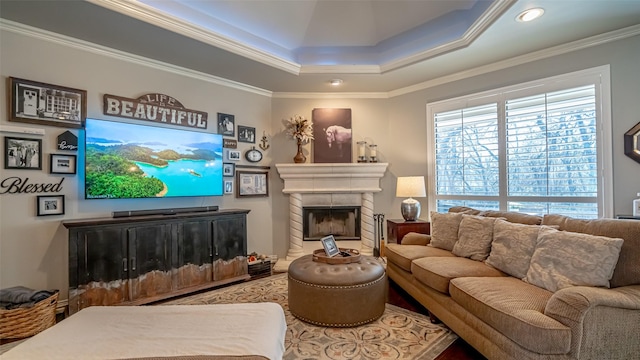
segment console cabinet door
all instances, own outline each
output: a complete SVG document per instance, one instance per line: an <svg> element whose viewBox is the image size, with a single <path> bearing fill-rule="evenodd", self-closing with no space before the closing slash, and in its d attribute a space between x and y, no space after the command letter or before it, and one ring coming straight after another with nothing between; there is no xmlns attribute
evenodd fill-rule
<svg viewBox="0 0 640 360"><path fill-rule="evenodd" d="M216 217L212 222L213 236L214 254L213 258L214 262L214 281L222 280L248 274L248 268L246 260L247 251L246 246L247 241L246 218L243 214Z"/></svg>
<svg viewBox="0 0 640 360"><path fill-rule="evenodd" d="M174 238L177 238L173 261L176 275L174 276L175 288L178 289L205 284L213 280L212 262L213 256L213 245L211 233L210 219L187 221L175 224L177 233Z"/></svg>
<svg viewBox="0 0 640 360"><path fill-rule="evenodd" d="M130 227L127 229L127 233L129 249L129 274L131 286L131 300L135 300L141 298L148 298L171 292L172 288L171 275L171 233L169 224L149 224L149 225Z"/></svg>
<svg viewBox="0 0 640 360"><path fill-rule="evenodd" d="M85 307L96 305L112 305L122 303L129 300L128 268L126 240L124 236L124 228L120 226L115 226L76 232L75 241L70 246L75 243L77 260L75 263L77 268L73 275L77 277L77 282L70 277L69 305L71 314ZM70 268L71 273L74 268Z"/></svg>

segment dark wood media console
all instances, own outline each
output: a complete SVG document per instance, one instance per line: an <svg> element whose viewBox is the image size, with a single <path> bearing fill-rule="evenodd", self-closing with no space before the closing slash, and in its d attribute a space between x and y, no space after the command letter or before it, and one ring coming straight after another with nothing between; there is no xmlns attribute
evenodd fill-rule
<svg viewBox="0 0 640 360"><path fill-rule="evenodd" d="M218 211L112 218L87 219L63 221L63 225L69 229L69 313L73 314L83 308L94 305L138 305L243 280L249 279L246 256L247 252L247 237L246 216L249 210L220 210Z"/></svg>

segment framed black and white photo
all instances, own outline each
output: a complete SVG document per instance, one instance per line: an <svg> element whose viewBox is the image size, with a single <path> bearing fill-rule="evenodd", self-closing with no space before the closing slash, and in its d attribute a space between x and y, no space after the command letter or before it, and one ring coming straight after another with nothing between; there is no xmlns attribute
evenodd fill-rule
<svg viewBox="0 0 640 360"><path fill-rule="evenodd" d="M60 215L64 215L65 211L65 195L44 195L42 196L37 196L37 216Z"/></svg>
<svg viewBox="0 0 640 360"><path fill-rule="evenodd" d="M326 254L328 257L332 257L340 253L340 251L335 241L335 239L333 235L329 235L322 238L321 239L322 244Z"/></svg>
<svg viewBox="0 0 640 360"><path fill-rule="evenodd" d="M42 170L42 140L40 139L19 138L13 137L5 137L4 140L5 147L4 160L4 169Z"/></svg>
<svg viewBox="0 0 640 360"><path fill-rule="evenodd" d="M77 158L76 155L58 154L50 154L50 174L76 174L76 162Z"/></svg>
<svg viewBox="0 0 640 360"><path fill-rule="evenodd" d="M237 150L227 150L227 160L230 161L239 161L241 157L241 152Z"/></svg>
<svg viewBox="0 0 640 360"><path fill-rule="evenodd" d="M87 91L83 90L37 82L13 77L9 77L10 101L10 115L8 120L12 121L72 128L82 128L86 119L87 105Z"/></svg>
<svg viewBox="0 0 640 360"><path fill-rule="evenodd" d="M235 137L235 119L234 115L221 113L217 113L218 119L218 133L224 136Z"/></svg>
<svg viewBox="0 0 640 360"><path fill-rule="evenodd" d="M233 194L233 185L234 185L232 180L225 180L224 183L224 194Z"/></svg>
<svg viewBox="0 0 640 360"><path fill-rule="evenodd" d="M235 172L235 164L233 163L223 163L223 176L226 177L233 177Z"/></svg>
<svg viewBox="0 0 640 360"><path fill-rule="evenodd" d="M254 127L250 127L238 125L238 141L240 142L251 143L255 143L255 136L256 130Z"/></svg>
<svg viewBox="0 0 640 360"><path fill-rule="evenodd" d="M236 171L236 197L264 197L268 196L268 171L257 172L241 171Z"/></svg>

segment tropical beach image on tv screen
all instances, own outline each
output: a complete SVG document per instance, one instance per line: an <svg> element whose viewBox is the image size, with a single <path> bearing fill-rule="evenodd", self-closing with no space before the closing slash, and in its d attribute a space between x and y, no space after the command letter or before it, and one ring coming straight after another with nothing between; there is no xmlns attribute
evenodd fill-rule
<svg viewBox="0 0 640 360"><path fill-rule="evenodd" d="M85 198L90 199L111 199L198 196L218 196L223 194L223 182L222 135L171 128L150 126L93 119L87 119L85 129Z"/></svg>

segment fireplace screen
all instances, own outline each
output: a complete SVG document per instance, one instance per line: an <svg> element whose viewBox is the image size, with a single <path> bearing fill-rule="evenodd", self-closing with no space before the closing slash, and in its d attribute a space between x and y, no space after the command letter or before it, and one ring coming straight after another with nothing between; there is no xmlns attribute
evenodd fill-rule
<svg viewBox="0 0 640 360"><path fill-rule="evenodd" d="M303 240L307 241L318 240L327 235L333 235L336 240L360 240L360 207L350 207L305 207L303 210L303 226L304 236Z"/></svg>

